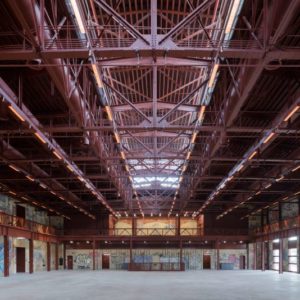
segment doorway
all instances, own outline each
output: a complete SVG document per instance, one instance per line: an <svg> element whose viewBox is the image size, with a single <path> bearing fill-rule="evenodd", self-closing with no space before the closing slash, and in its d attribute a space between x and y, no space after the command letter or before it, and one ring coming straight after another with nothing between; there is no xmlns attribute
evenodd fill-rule
<svg viewBox="0 0 300 300"><path fill-rule="evenodd" d="M209 255L204 255L203 258L203 269L211 269L211 256Z"/></svg>
<svg viewBox="0 0 300 300"><path fill-rule="evenodd" d="M108 254L103 254L102 257L102 269L109 269L110 267L110 255Z"/></svg>
<svg viewBox="0 0 300 300"><path fill-rule="evenodd" d="M239 261L240 269L243 270L245 269L246 265L246 257L243 255L241 255Z"/></svg>
<svg viewBox="0 0 300 300"><path fill-rule="evenodd" d="M69 270L73 270L73 256L67 256L67 269Z"/></svg>
<svg viewBox="0 0 300 300"><path fill-rule="evenodd" d="M25 248L23 247L16 247L16 272L19 273L23 273L26 271L25 260L26 262L25 252Z"/></svg>

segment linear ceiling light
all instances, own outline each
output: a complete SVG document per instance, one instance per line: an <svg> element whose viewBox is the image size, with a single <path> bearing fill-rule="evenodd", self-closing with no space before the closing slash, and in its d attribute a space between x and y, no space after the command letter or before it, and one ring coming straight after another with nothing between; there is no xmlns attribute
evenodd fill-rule
<svg viewBox="0 0 300 300"><path fill-rule="evenodd" d="M54 150L53 153L57 158L61 160L62 158L58 152Z"/></svg>
<svg viewBox="0 0 300 300"><path fill-rule="evenodd" d="M45 144L46 142L46 141L39 133L35 132L34 134L41 142Z"/></svg>
<svg viewBox="0 0 300 300"><path fill-rule="evenodd" d="M29 175L28 175L25 177L31 181L34 181L34 178Z"/></svg>
<svg viewBox="0 0 300 300"><path fill-rule="evenodd" d="M96 64L92 64L92 67L94 75L96 79L97 84L99 88L103 88L103 84L101 79L100 76L98 69Z"/></svg>
<svg viewBox="0 0 300 300"><path fill-rule="evenodd" d="M297 106L293 109L291 111L286 117L284 120L285 122L289 120L300 108L299 104L298 106Z"/></svg>
<svg viewBox="0 0 300 300"><path fill-rule="evenodd" d="M210 79L208 83L208 87L211 88L213 86L216 76L219 66L220 65L216 63L213 68L211 74Z"/></svg>
<svg viewBox="0 0 300 300"><path fill-rule="evenodd" d="M117 143L120 144L121 140L119 134L116 132L114 133Z"/></svg>
<svg viewBox="0 0 300 300"><path fill-rule="evenodd" d="M67 167L72 173L74 171L73 167L69 164L68 163Z"/></svg>
<svg viewBox="0 0 300 300"><path fill-rule="evenodd" d="M265 144L273 137L275 133L273 132L271 132L268 136L263 142Z"/></svg>
<svg viewBox="0 0 300 300"><path fill-rule="evenodd" d="M240 2L240 0L233 0L233 5L232 5L230 13L225 30L225 34L231 33L230 32L232 28L233 23L237 13Z"/></svg>
<svg viewBox="0 0 300 300"><path fill-rule="evenodd" d="M292 168L292 172L294 172L298 170L299 168L300 170L300 165L298 166L293 169Z"/></svg>
<svg viewBox="0 0 300 300"><path fill-rule="evenodd" d="M202 122L206 108L206 106L202 105L200 111L199 110L198 121L201 122Z"/></svg>
<svg viewBox="0 0 300 300"><path fill-rule="evenodd" d="M23 122L26 121L24 119L20 114L14 107L10 105L9 108L18 118L20 120Z"/></svg>
<svg viewBox="0 0 300 300"><path fill-rule="evenodd" d="M113 119L111 108L109 106L105 106L105 109L107 113L108 117L108 118L111 122Z"/></svg>
<svg viewBox="0 0 300 300"><path fill-rule="evenodd" d="M125 160L126 159L125 154L122 150L120 153L123 160Z"/></svg>
<svg viewBox="0 0 300 300"><path fill-rule="evenodd" d="M70 0L70 2L72 6L77 22L81 33L86 33L85 30L83 23L83 21L80 14L79 8L77 4L76 0Z"/></svg>
<svg viewBox="0 0 300 300"><path fill-rule="evenodd" d="M186 160L190 160L189 159L191 155L191 151L190 150L187 154Z"/></svg>
<svg viewBox="0 0 300 300"><path fill-rule="evenodd" d="M192 136L191 143L194 144L198 133L196 132L194 132Z"/></svg>
<svg viewBox="0 0 300 300"><path fill-rule="evenodd" d="M13 165L9 165L10 168L18 172L20 172L20 170L16 167Z"/></svg>
<svg viewBox="0 0 300 300"><path fill-rule="evenodd" d="M255 151L249 156L248 160L251 160L257 153L257 151Z"/></svg>

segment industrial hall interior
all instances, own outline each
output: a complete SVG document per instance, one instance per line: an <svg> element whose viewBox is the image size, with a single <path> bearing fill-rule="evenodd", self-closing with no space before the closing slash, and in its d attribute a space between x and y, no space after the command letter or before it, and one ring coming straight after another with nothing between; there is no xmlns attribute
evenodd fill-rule
<svg viewBox="0 0 300 300"><path fill-rule="evenodd" d="M0 300L65 300L88 299L119 300L254 300L300 299L300 0L1 0L0 5Z"/></svg>

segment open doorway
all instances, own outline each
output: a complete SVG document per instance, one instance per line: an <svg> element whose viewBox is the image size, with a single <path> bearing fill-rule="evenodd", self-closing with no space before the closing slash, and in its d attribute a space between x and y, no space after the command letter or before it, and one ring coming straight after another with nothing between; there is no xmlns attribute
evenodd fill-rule
<svg viewBox="0 0 300 300"><path fill-rule="evenodd" d="M243 255L241 255L239 261L240 269L243 270L245 269L246 265L246 257Z"/></svg>
<svg viewBox="0 0 300 300"><path fill-rule="evenodd" d="M204 255L203 258L203 269L211 269L211 256L209 255Z"/></svg>
<svg viewBox="0 0 300 300"><path fill-rule="evenodd" d="M19 273L23 273L26 271L25 260L26 262L25 249L24 247L16 247L16 272Z"/></svg>
<svg viewBox="0 0 300 300"><path fill-rule="evenodd" d="M69 270L73 270L73 256L67 256L67 269Z"/></svg>
<svg viewBox="0 0 300 300"><path fill-rule="evenodd" d="M102 269L110 269L110 255L108 254L103 254L102 257Z"/></svg>

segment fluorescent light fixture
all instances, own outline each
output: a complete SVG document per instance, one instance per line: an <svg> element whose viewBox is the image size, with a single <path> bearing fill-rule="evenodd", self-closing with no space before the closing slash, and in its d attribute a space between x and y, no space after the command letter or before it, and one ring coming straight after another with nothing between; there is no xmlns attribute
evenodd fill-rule
<svg viewBox="0 0 300 300"><path fill-rule="evenodd" d="M54 150L53 153L57 158L61 160L62 158L58 152Z"/></svg>
<svg viewBox="0 0 300 300"><path fill-rule="evenodd" d="M20 171L17 167L13 165L9 165L10 168L18 172L20 172Z"/></svg>
<svg viewBox="0 0 300 300"><path fill-rule="evenodd" d="M291 236L293 237L289 237L288 240L291 241L297 241L298 239L298 237L296 236Z"/></svg>
<svg viewBox="0 0 300 300"><path fill-rule="evenodd" d="M72 173L74 171L73 167L69 164L68 163L67 167Z"/></svg>
<svg viewBox="0 0 300 300"><path fill-rule="evenodd" d="M190 150L187 154L186 160L190 160L189 159L191 155L191 151Z"/></svg>
<svg viewBox="0 0 300 300"><path fill-rule="evenodd" d="M236 172L239 172L244 166L242 163L237 169Z"/></svg>
<svg viewBox="0 0 300 300"><path fill-rule="evenodd" d="M83 21L80 14L79 8L77 4L76 0L70 0L70 2L72 6L77 22L81 33L86 33L85 30L83 23Z"/></svg>
<svg viewBox="0 0 300 300"><path fill-rule="evenodd" d="M103 84L101 79L100 76L98 69L96 64L92 64L92 67L94 75L96 79L97 84L99 88L103 88Z"/></svg>
<svg viewBox="0 0 300 300"><path fill-rule="evenodd" d="M47 186L42 183L40 183L40 186L45 189L47 189Z"/></svg>
<svg viewBox="0 0 300 300"><path fill-rule="evenodd" d="M121 151L120 153L123 160L127 159L126 158L124 151Z"/></svg>
<svg viewBox="0 0 300 300"><path fill-rule="evenodd" d="M206 106L202 105L200 110L199 113L198 117L198 121L201 122L203 121L204 114L206 109Z"/></svg>
<svg viewBox="0 0 300 300"><path fill-rule="evenodd" d="M300 170L300 165L298 166L293 169L292 168L292 172L294 172L298 170L299 168Z"/></svg>
<svg viewBox="0 0 300 300"><path fill-rule="evenodd" d="M45 144L46 142L46 140L37 132L34 133L34 134L41 142Z"/></svg>
<svg viewBox="0 0 300 300"><path fill-rule="evenodd" d="M257 153L257 151L255 151L249 156L248 160L251 160Z"/></svg>
<svg viewBox="0 0 300 300"><path fill-rule="evenodd" d="M273 132L271 132L263 142L265 144L273 137L275 133Z"/></svg>
<svg viewBox="0 0 300 300"><path fill-rule="evenodd" d="M276 182L278 182L284 179L284 176L282 176L278 178L277 177Z"/></svg>
<svg viewBox="0 0 300 300"><path fill-rule="evenodd" d="M232 28L233 23L237 13L240 2L240 0L233 0L233 4L231 8L230 14L228 19L227 22L225 30L225 34L231 33L230 32Z"/></svg>
<svg viewBox="0 0 300 300"><path fill-rule="evenodd" d="M114 133L117 143L119 144L121 142L119 134L116 132Z"/></svg>
<svg viewBox="0 0 300 300"><path fill-rule="evenodd" d="M113 117L111 109L109 106L105 106L105 109L107 113L108 117L108 118L111 122L113 119Z"/></svg>
<svg viewBox="0 0 300 300"><path fill-rule="evenodd" d="M273 243L279 243L280 241L280 239L275 239L274 238Z"/></svg>
<svg viewBox="0 0 300 300"><path fill-rule="evenodd" d="M233 176L229 176L231 177L228 177L227 181L231 181L233 178Z"/></svg>
<svg viewBox="0 0 300 300"><path fill-rule="evenodd" d="M265 189L269 188L272 184L270 182L269 184L265 186Z"/></svg>
<svg viewBox="0 0 300 300"><path fill-rule="evenodd" d="M77 176L78 179L82 182L84 182L84 180L81 176Z"/></svg>
<svg viewBox="0 0 300 300"><path fill-rule="evenodd" d="M295 108L291 110L289 114L288 114L284 120L286 122L299 110L300 106L296 105L298 106L294 107Z"/></svg>
<svg viewBox="0 0 300 300"><path fill-rule="evenodd" d="M20 120L23 122L26 121L24 119L20 114L14 107L10 105L9 108L19 119Z"/></svg>
<svg viewBox="0 0 300 300"><path fill-rule="evenodd" d="M208 88L211 88L213 86L216 76L219 66L220 65L216 63L213 68L211 73L209 82L208 83Z"/></svg>
<svg viewBox="0 0 300 300"><path fill-rule="evenodd" d="M11 191L8 192L13 195L17 195L15 192Z"/></svg>
<svg viewBox="0 0 300 300"><path fill-rule="evenodd" d="M192 136L191 143L194 144L198 133L196 132L194 132Z"/></svg>
<svg viewBox="0 0 300 300"><path fill-rule="evenodd" d="M28 175L25 177L31 181L34 181L34 178L29 175Z"/></svg>

